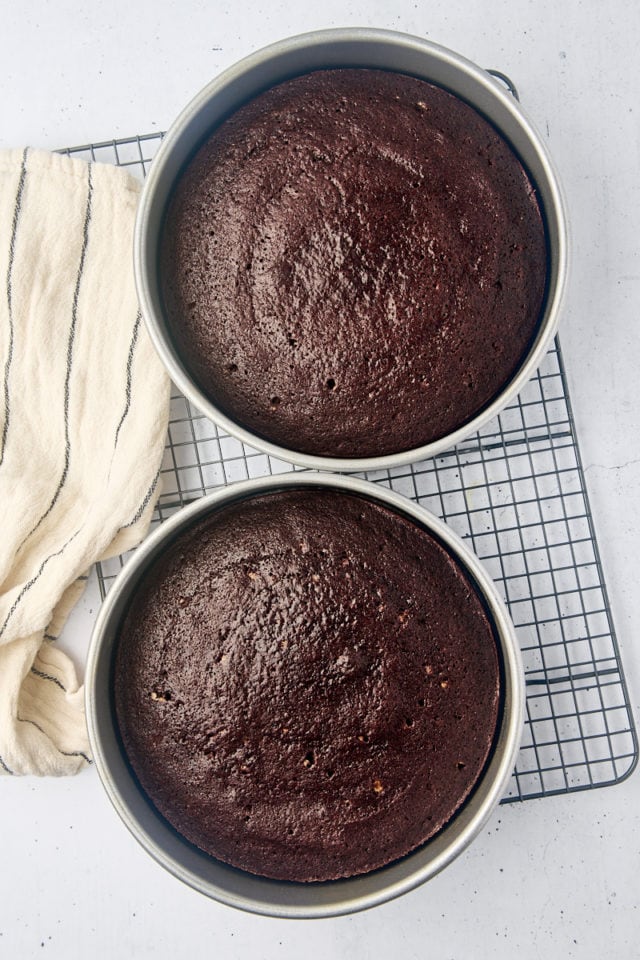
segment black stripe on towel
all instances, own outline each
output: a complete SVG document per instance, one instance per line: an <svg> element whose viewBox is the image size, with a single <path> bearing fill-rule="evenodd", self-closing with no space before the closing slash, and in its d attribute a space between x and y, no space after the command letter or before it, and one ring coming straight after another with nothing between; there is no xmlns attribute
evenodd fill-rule
<svg viewBox="0 0 640 960"><path fill-rule="evenodd" d="M60 753L66 756L78 756L83 758L88 765L92 765L93 761L82 751L64 751L59 748L57 748Z"/></svg>
<svg viewBox="0 0 640 960"><path fill-rule="evenodd" d="M90 765L92 764L92 760L82 751L65 751L53 743L56 750L61 754L65 756L76 757L81 757ZM39 730L43 735L49 739L51 739L49 736L38 723L30 719L17 716L16 718L18 722L31 724Z"/></svg>
<svg viewBox="0 0 640 960"><path fill-rule="evenodd" d="M0 756L0 765L5 772L10 775L14 775L13 771L8 767L1 755Z"/></svg>
<svg viewBox="0 0 640 960"><path fill-rule="evenodd" d="M63 692L67 692L65 687L59 679L53 675L47 673L40 670L33 665L30 672L41 679L50 681L56 684Z"/></svg>
<svg viewBox="0 0 640 960"><path fill-rule="evenodd" d="M160 470L159 470L139 507L134 516L130 521L120 529L124 529L132 526L139 520L153 495L159 480Z"/></svg>
<svg viewBox="0 0 640 960"><path fill-rule="evenodd" d="M53 509L59 497L67 478L70 462L71 448L69 430L69 414L70 386L73 356L73 349L77 323L79 292L85 263L88 243L89 227L91 220L93 186L92 181L92 166L90 162L87 167L87 177L88 181L87 200L83 230L83 239L72 305L72 316L67 348L67 360L64 391L64 411L65 449L63 470L54 495L48 507L21 543L20 550Z"/></svg>
<svg viewBox="0 0 640 960"><path fill-rule="evenodd" d="M10 619L24 596L38 580L48 562L63 553L66 548L78 535L82 528L79 528L65 543L60 549L51 554L43 560L36 574L25 584L15 600L6 617L4 622L0 628L0 636L1 638Z"/></svg>
<svg viewBox="0 0 640 960"><path fill-rule="evenodd" d="M24 149L22 157L20 175L13 216L9 252L9 260L7 272L6 287L9 327L9 337L8 352L5 364L4 379L4 394L5 416L2 433L0 453L0 467L3 462L10 416L10 399L9 382L10 370L13 356L14 336L13 311L12 279L18 221L22 205L22 200L26 175L26 165L28 148Z"/></svg>
<svg viewBox="0 0 640 960"><path fill-rule="evenodd" d="M141 321L141 313L138 312L136 318L129 350L126 368L126 397L124 409L116 430L114 444L114 450L117 445L120 431L125 419L128 414L131 403L132 379L132 367L134 351L138 338Z"/></svg>

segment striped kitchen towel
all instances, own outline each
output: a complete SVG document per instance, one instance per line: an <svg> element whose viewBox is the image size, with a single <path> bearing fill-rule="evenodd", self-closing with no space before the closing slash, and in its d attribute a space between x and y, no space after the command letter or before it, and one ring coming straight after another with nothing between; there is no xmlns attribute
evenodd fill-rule
<svg viewBox="0 0 640 960"><path fill-rule="evenodd" d="M8 774L71 774L90 761L82 693L72 662L57 645L58 635L94 561L132 548L146 533L158 491L158 478L168 420L169 382L141 321L133 280L131 245L139 185L121 169L34 150L0 151L0 334L0 730L0 770Z"/></svg>

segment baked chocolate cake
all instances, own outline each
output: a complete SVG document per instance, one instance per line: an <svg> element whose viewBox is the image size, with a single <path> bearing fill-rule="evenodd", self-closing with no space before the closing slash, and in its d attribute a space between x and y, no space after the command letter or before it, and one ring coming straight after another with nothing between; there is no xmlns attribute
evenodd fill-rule
<svg viewBox="0 0 640 960"><path fill-rule="evenodd" d="M482 116L459 98L422 80L383 70L336 69L309 73L268 90L230 116L201 147L178 180L161 236L160 265L167 320L181 357L204 393L236 422L276 444L310 454L350 457L376 456L413 449L458 429L491 402L516 373L537 331L544 301L547 258L545 229L534 187L510 146Z"/></svg>
<svg viewBox="0 0 640 960"><path fill-rule="evenodd" d="M499 716L500 674L496 641L481 600L464 570L428 532L390 509L355 495L306 489L267 494L224 507L179 535L146 574L120 627L114 673L115 708L124 748L133 769L150 800L179 833L212 856L247 871L273 878L301 881L325 880L364 873L401 857L440 831L470 794L490 754Z"/></svg>

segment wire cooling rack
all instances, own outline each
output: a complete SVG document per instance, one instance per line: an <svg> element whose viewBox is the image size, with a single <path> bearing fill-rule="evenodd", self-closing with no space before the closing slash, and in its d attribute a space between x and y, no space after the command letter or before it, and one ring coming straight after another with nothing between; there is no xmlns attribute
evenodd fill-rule
<svg viewBox="0 0 640 960"><path fill-rule="evenodd" d="M594 530L558 340L516 401L476 435L441 456L403 467L361 474L419 502L444 519L478 554L508 604L523 654L526 678L526 719L522 749L504 802L590 789L619 782L631 773L637 761L637 741ZM222 485L244 479L292 471L293 466L260 453L221 432L174 389L162 472L163 488L154 519L157 524L184 505ZM151 134L68 149L68 155L125 166L138 177L144 177L163 136ZM125 560L121 557L96 565L102 598Z"/></svg>

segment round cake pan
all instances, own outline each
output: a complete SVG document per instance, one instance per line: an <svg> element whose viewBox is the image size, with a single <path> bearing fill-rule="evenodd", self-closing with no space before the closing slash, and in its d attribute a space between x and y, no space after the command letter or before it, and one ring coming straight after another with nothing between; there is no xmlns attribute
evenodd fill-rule
<svg viewBox="0 0 640 960"><path fill-rule="evenodd" d="M97 770L111 801L127 827L152 857L178 878L209 897L243 910L277 917L294 918L328 917L368 908L398 896L425 882L455 858L479 832L504 793L515 762L523 724L524 678L518 645L506 609L479 561L448 526L420 506L376 484L354 478L323 474L292 474L237 483L204 498L177 513L154 532L134 554L115 581L100 612L92 638L86 675L86 709L91 743ZM112 674L119 624L143 574L176 535L201 517L231 502L277 490L321 487L360 495L386 505L430 531L449 550L474 581L492 621L500 655L502 676L502 708L491 755L476 786L461 809L437 835L403 859L370 873L348 879L315 883L290 883L261 878L226 865L200 851L177 834L157 812L140 788L121 747L113 703Z"/></svg>
<svg viewBox="0 0 640 960"><path fill-rule="evenodd" d="M151 167L141 197L134 238L134 268L141 309L153 341L173 381L197 408L232 436L275 457L312 469L355 471L400 465L436 455L475 432L511 401L538 366L555 333L567 268L567 228L561 189L545 145L519 105L498 79L454 52L418 38L387 31L368 29L339 29L311 33L287 39L255 53L222 73L195 97L170 128ZM403 72L434 83L461 97L489 119L515 150L535 184L543 210L548 240L548 283L544 309L536 337L516 374L492 403L458 429L433 442L414 449L379 457L345 458L310 455L279 446L245 429L211 401L194 381L173 342L164 313L158 270L158 248L165 212L178 177L198 146L223 120L250 99L279 82L318 68L369 67Z"/></svg>

